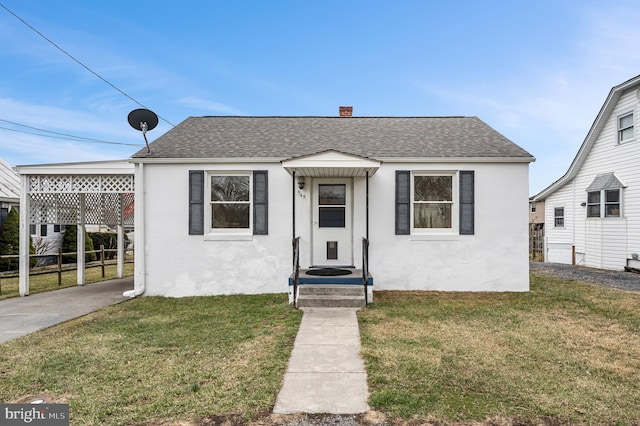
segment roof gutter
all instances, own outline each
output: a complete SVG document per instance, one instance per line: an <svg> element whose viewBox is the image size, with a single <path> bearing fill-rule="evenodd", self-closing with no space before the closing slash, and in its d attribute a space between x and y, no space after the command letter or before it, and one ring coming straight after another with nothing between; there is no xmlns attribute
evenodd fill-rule
<svg viewBox="0 0 640 426"><path fill-rule="evenodd" d="M376 157L376 160L388 163L410 163L414 162L425 163L528 163L535 162L537 158L530 156L523 156L521 157ZM222 164L241 163L279 163L291 159L291 157L230 157L226 158L132 158L128 161L135 164L141 164L145 163L154 164L191 164L214 163Z"/></svg>

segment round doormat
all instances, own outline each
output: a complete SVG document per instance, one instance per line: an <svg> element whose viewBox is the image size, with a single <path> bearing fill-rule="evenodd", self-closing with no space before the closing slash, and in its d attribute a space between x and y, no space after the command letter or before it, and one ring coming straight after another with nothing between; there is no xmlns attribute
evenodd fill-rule
<svg viewBox="0 0 640 426"><path fill-rule="evenodd" d="M328 268L314 268L316 269L311 269L305 272L307 275L322 276L335 276L348 275L352 274L352 271L348 269Z"/></svg>

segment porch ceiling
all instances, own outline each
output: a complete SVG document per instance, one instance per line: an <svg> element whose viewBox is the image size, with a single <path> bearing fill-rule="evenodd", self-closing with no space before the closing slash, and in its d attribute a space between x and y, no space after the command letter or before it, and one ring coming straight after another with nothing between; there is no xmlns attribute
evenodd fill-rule
<svg viewBox="0 0 640 426"><path fill-rule="evenodd" d="M367 175L372 176L376 173L382 162L375 160L334 151L326 151L320 153L308 156L289 159L282 162L283 167L292 175L294 171L298 176L319 177L363 177Z"/></svg>

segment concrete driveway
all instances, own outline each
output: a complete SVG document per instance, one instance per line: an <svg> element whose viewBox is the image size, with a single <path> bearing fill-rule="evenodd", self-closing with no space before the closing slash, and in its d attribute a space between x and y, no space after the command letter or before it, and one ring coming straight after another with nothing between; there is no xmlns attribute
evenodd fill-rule
<svg viewBox="0 0 640 426"><path fill-rule="evenodd" d="M133 289L133 276L122 279L113 280L73 287L21 297L0 300L0 344L50 326L82 316L107 306L119 303L129 299L122 296L123 292Z"/></svg>

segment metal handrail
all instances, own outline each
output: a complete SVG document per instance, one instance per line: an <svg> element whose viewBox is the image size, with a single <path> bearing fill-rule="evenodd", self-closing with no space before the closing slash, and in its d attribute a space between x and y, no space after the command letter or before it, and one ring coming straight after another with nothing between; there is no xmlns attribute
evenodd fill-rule
<svg viewBox="0 0 640 426"><path fill-rule="evenodd" d="M292 240L293 252L293 271L294 269L293 276L293 305L296 310L297 308L297 299L299 279L300 264L299 263L299 247L300 237L296 237Z"/></svg>
<svg viewBox="0 0 640 426"><path fill-rule="evenodd" d="M365 306L369 304L368 299L368 294L367 290L368 278L369 273L368 270L368 261L369 239L362 237L362 262L363 284L364 288Z"/></svg>

